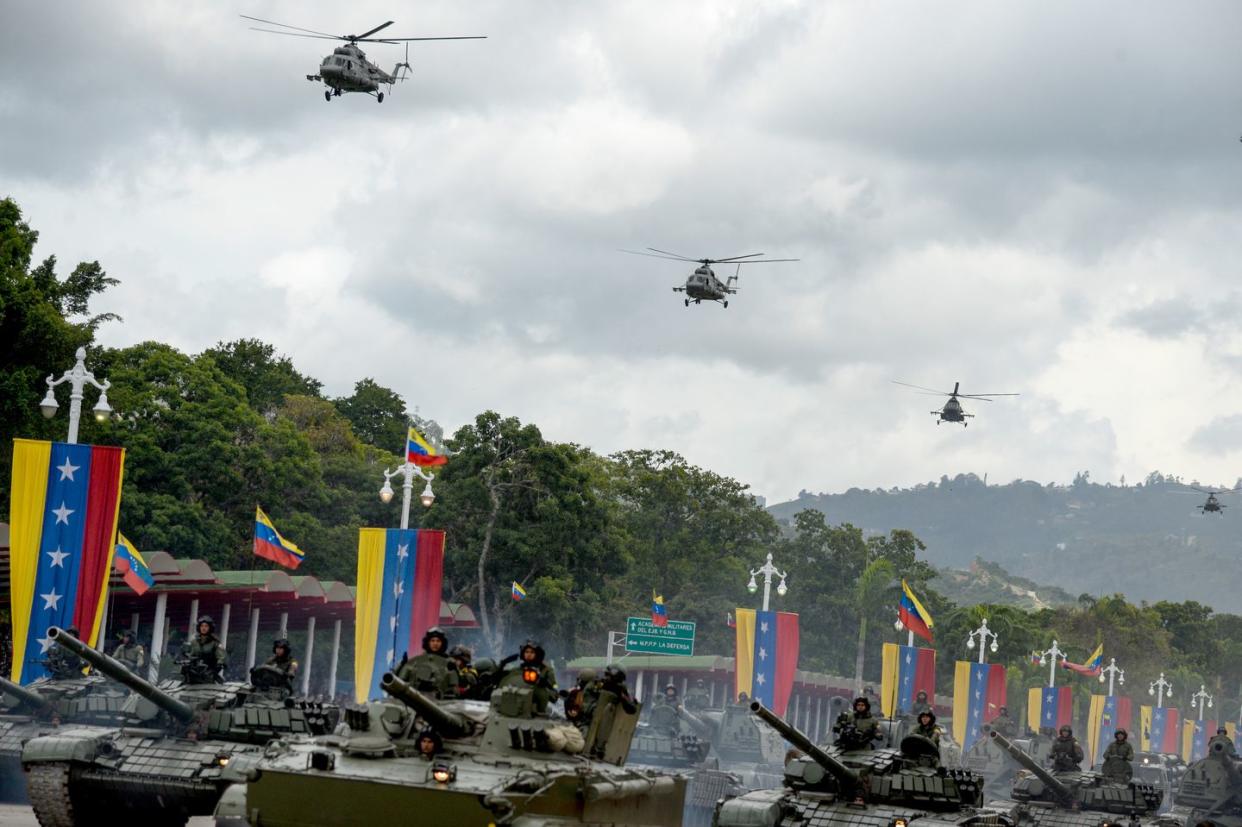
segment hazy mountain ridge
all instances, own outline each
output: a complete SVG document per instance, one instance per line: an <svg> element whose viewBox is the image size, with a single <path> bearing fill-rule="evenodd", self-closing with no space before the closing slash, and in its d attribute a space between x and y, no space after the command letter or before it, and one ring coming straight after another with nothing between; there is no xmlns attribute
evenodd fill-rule
<svg viewBox="0 0 1242 827"><path fill-rule="evenodd" d="M982 603L1014 606L1028 611L1074 605L1077 601L1076 596L1059 587L1042 585L1028 579L1012 575L998 564L976 558L967 570L948 568L940 569L930 584L938 592L958 605L973 605Z"/></svg>
<svg viewBox="0 0 1242 827"><path fill-rule="evenodd" d="M773 505L767 510L781 521L804 509L820 510L830 524L847 522L876 533L902 527L913 531L928 547L923 556L937 568L967 569L975 559L996 563L1019 578L1060 587L1071 595L1123 593L1134 600L1198 600L1220 611L1242 611L1242 594L1231 584L1242 580L1242 501L1222 514L1200 514L1196 507L1206 498L1174 480L1154 472L1140 485L1124 486L1092 484L1084 473L1070 485L1048 485L1020 480L1003 485L989 485L972 473L906 489L872 490L851 489L841 494L801 494L797 500ZM1224 496L1226 506L1235 498Z"/></svg>

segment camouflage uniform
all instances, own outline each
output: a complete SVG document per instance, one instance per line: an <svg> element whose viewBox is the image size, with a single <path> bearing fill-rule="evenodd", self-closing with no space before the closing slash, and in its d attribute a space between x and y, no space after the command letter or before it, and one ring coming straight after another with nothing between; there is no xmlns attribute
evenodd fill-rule
<svg viewBox="0 0 1242 827"><path fill-rule="evenodd" d="M1127 738L1114 740L1105 750L1102 763L1102 772L1107 780L1116 783L1128 783L1133 777L1132 763L1135 755L1133 747L1128 741L1128 733Z"/></svg>
<svg viewBox="0 0 1242 827"><path fill-rule="evenodd" d="M501 686L528 686L533 688L533 701L536 714L545 714L547 709L558 697L557 685L554 670L544 662L545 654L541 645L532 640L527 640L519 649L517 667L507 671L501 681ZM533 680L527 679L527 671L534 672ZM524 654L531 651L531 658L527 659Z"/></svg>
<svg viewBox="0 0 1242 827"><path fill-rule="evenodd" d="M684 701L684 707L692 711L696 711L710 707L710 695L702 679L697 679L693 688L687 692Z"/></svg>
<svg viewBox="0 0 1242 827"><path fill-rule="evenodd" d="M1063 727L1053 743L1049 757L1052 763L1054 771L1062 772L1080 770L1084 755L1083 751L1076 738L1072 737L1072 731L1067 727Z"/></svg>
<svg viewBox="0 0 1242 827"><path fill-rule="evenodd" d="M273 642L273 654L263 664L279 672L284 678L286 689L292 691L299 663L292 657L292 650L287 639L279 639ZM283 654L275 650L284 649Z"/></svg>
<svg viewBox="0 0 1242 827"><path fill-rule="evenodd" d="M917 694L911 708L912 714L916 717L925 712L933 711L932 705L929 701L926 691L920 690Z"/></svg>
<svg viewBox="0 0 1242 827"><path fill-rule="evenodd" d="M1208 740L1207 751L1211 753L1214 745L1218 743L1223 744L1224 748L1224 754L1231 757L1237 757L1237 751L1232 739L1229 738L1227 729L1218 729L1217 734Z"/></svg>
<svg viewBox="0 0 1242 827"><path fill-rule="evenodd" d="M997 716L992 720L991 725L992 729L1004 737L1012 739L1017 735L1018 727L1016 721L1009 715L1006 707L1001 707Z"/></svg>
<svg viewBox="0 0 1242 827"><path fill-rule="evenodd" d="M113 650L112 657L122 663L130 672L137 673L146 665L146 654L143 646L135 642L132 634L126 634L122 643Z"/></svg>
<svg viewBox="0 0 1242 827"><path fill-rule="evenodd" d="M838 733L837 744L847 749L870 749L873 743L879 736L879 721L871 715L871 703L865 696L861 696L854 701L854 711L841 714L834 729ZM848 731L853 728L852 736ZM859 706L865 707L860 711Z"/></svg>
<svg viewBox="0 0 1242 827"><path fill-rule="evenodd" d="M441 698L446 697L455 690L456 680L450 673L447 639L443 631L438 627L433 627L425 633L422 642L423 653L411 659L405 660L396 671L396 676L421 692L430 692ZM432 651L430 641L434 638L440 638L441 645L438 651Z"/></svg>

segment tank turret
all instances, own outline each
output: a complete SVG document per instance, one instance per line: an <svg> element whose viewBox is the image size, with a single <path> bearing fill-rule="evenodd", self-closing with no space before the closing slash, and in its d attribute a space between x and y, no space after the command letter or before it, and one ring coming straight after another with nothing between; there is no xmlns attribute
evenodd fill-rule
<svg viewBox="0 0 1242 827"><path fill-rule="evenodd" d="M1206 820L1217 825L1242 826L1242 762L1232 744L1224 740L1212 739L1205 757L1191 764L1182 776L1177 789L1176 802L1179 808L1186 807L1193 811L1188 824Z"/></svg>
<svg viewBox="0 0 1242 827"><path fill-rule="evenodd" d="M750 707L755 714L783 736L791 744L811 759L835 780L844 794L853 794L859 786L860 774L849 767L838 758L830 754L816 745L800 731L766 708L756 700Z"/></svg>
<svg viewBox="0 0 1242 827"><path fill-rule="evenodd" d="M6 710L18 710L38 712L46 712L51 710L53 705L50 700L37 693L19 685L5 678L0 677L0 695L4 695ZM14 699L14 704L8 705L8 698Z"/></svg>
<svg viewBox="0 0 1242 827"><path fill-rule="evenodd" d="M1036 762L1016 745L998 732L993 731L988 734L1014 761L1038 778L1050 792L1054 796L1067 806L1073 803L1074 795L1073 789Z"/></svg>
<svg viewBox="0 0 1242 827"><path fill-rule="evenodd" d="M62 629L52 626L47 633L54 643L68 650L90 664L92 668L123 685L135 693L159 707L181 723L189 723L194 717L194 709L189 705L168 694L149 682L130 671L124 664L107 655L95 650Z"/></svg>
<svg viewBox="0 0 1242 827"><path fill-rule="evenodd" d="M682 706L678 707L679 714L689 725L699 739L706 741L714 741L718 733L720 724L719 713L705 712L696 713Z"/></svg>
<svg viewBox="0 0 1242 827"><path fill-rule="evenodd" d="M390 695L400 700L413 709L444 738L460 738L469 735L474 728L470 720L463 716L449 711L392 673L385 673L381 679L381 688Z"/></svg>

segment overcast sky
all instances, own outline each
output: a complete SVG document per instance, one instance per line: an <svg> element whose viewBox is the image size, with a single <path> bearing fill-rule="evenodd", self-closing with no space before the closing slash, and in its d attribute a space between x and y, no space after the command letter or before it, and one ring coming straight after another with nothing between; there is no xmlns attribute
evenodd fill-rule
<svg viewBox="0 0 1242 827"><path fill-rule="evenodd" d="M123 283L98 304L126 318L100 332L108 346L157 338L194 353L223 339L263 337L340 395L365 375L391 386L450 431L488 407L538 424L547 436L604 451L659 446L748 483L772 502L810 491L911 484L970 470L998 481L1138 478L1154 469L1216 483L1242 476L1242 179L1242 5L1235 2L596 2L255 2L247 3L3 3L0 36L0 193L16 198L41 234L39 255L98 260ZM305 81L332 43L249 32L242 13L343 34L393 19L392 36L487 35L489 40L414 44L412 77L381 104L359 94L324 102L321 86ZM702 257L761 252L802 262L751 267L729 307L681 305L686 265L616 252L648 245ZM889 384L891 379L970 392L1021 392L1017 399L975 404L970 427L934 424L932 399ZM374 44L368 54L389 69L403 50Z"/></svg>

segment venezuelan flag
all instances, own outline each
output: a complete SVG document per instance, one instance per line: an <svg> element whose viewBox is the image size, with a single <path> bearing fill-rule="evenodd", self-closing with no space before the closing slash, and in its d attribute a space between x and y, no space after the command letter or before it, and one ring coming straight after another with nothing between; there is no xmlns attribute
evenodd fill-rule
<svg viewBox="0 0 1242 827"><path fill-rule="evenodd" d="M408 428L406 450L406 457L407 461L417 466L424 467L444 465L447 461L447 457L438 454L434 448L421 436L413 426Z"/></svg>
<svg viewBox="0 0 1242 827"><path fill-rule="evenodd" d="M122 534L118 532L118 539L115 550L114 559L114 569L121 574L126 584L138 595L144 594L154 583L154 578L143 558L134 545Z"/></svg>
<svg viewBox="0 0 1242 827"><path fill-rule="evenodd" d="M932 642L932 630L933 622L931 616L919 601L903 578L902 585L903 592L899 605L899 619L906 629L927 641Z"/></svg>
<svg viewBox="0 0 1242 827"><path fill-rule="evenodd" d="M524 600L528 592L516 581L512 581L511 592L513 600L518 601Z"/></svg>
<svg viewBox="0 0 1242 827"><path fill-rule="evenodd" d="M935 663L936 653L934 649L903 646L893 643L884 643L882 648L881 693L881 704L885 718L911 712L918 691L926 692L929 700L935 701Z"/></svg>
<svg viewBox="0 0 1242 827"><path fill-rule="evenodd" d="M50 626L77 626L89 646L96 643L104 609L115 544L125 449L20 439L14 441L10 515L10 555L13 649L12 680L23 685L47 674L43 664L52 643L45 633Z"/></svg>
<svg viewBox="0 0 1242 827"><path fill-rule="evenodd" d="M736 650L735 671L735 697L743 692L753 699L761 702L778 715L784 715L788 705L797 665L799 646L798 614L787 612L760 611L738 608L736 612L735 627Z"/></svg>
<svg viewBox="0 0 1242 827"><path fill-rule="evenodd" d="M295 544L282 537L262 509L256 506L254 542L254 554L289 568L297 568L304 558L304 553Z"/></svg>
<svg viewBox="0 0 1242 827"><path fill-rule="evenodd" d="M1000 708L1007 705L1006 673L1004 665L957 661L955 665L953 711L953 726L954 736L962 746L963 750L967 750L982 736L982 726L998 716Z"/></svg>
<svg viewBox="0 0 1242 827"><path fill-rule="evenodd" d="M437 530L362 528L359 537L357 590L355 604L355 698L360 703L381 698L380 677L399 663L403 654L418 654L425 631L437 623L440 614L445 533Z"/></svg>
<svg viewBox="0 0 1242 827"><path fill-rule="evenodd" d="M1103 643L1101 643L1087 660L1085 664L1080 664L1072 663L1067 660L1062 661L1062 667L1083 675L1091 677L1098 677L1102 672Z"/></svg>
<svg viewBox="0 0 1242 827"><path fill-rule="evenodd" d="M653 599L651 611L653 625L659 627L666 627L668 622L667 609L665 605L663 595L658 595L653 589Z"/></svg>

